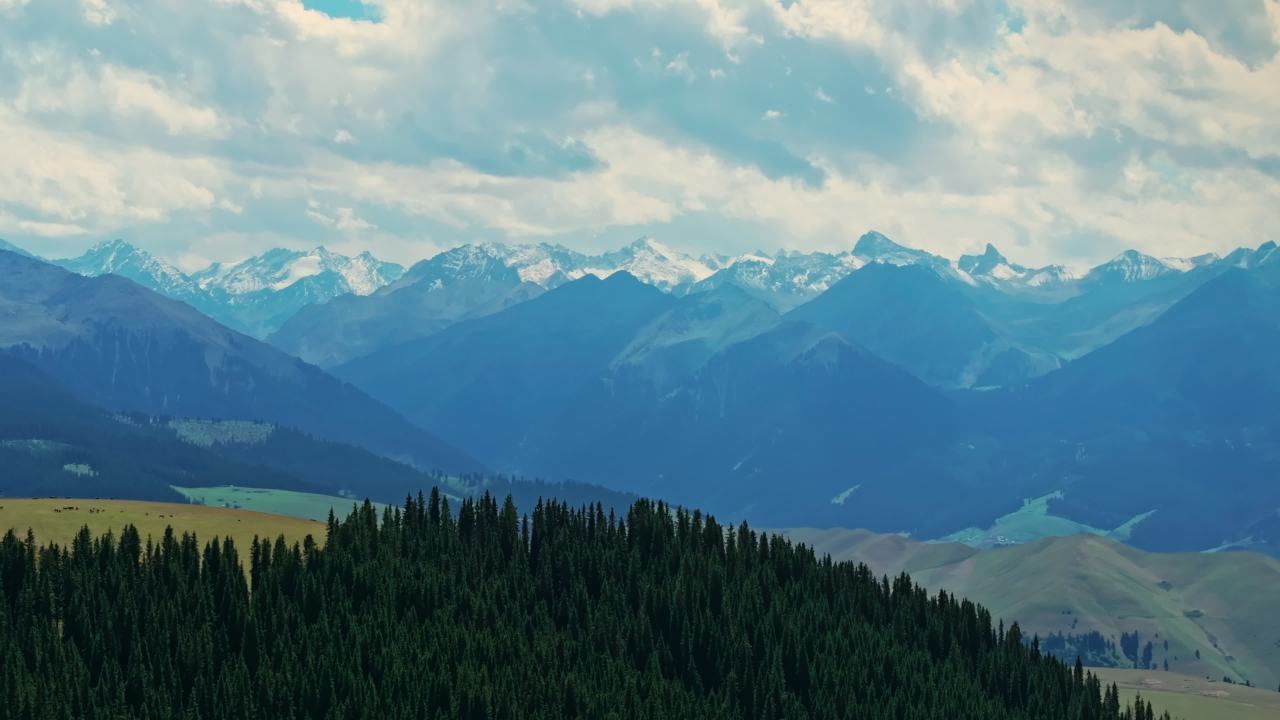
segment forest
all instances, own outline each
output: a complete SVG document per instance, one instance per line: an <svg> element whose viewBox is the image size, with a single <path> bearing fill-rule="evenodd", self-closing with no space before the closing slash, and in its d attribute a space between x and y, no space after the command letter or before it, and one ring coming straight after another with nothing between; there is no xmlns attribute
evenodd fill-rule
<svg viewBox="0 0 1280 720"><path fill-rule="evenodd" d="M624 514L552 501L537 503L529 515L487 493L454 509L436 490L380 514L367 502L343 520L330 516L325 537L294 544L256 540L247 549L215 537L202 547L196 537L169 530L160 538L141 538L134 528L94 538L85 528L67 548L8 533L0 545L0 720L72 718L222 719L267 718L771 718L1155 720L1149 703L1122 707L1118 692L1074 664L1051 657L1014 625L995 624L986 609L943 592L932 596L905 576L876 578L866 566L820 558L804 545L657 502L638 501Z"/></svg>

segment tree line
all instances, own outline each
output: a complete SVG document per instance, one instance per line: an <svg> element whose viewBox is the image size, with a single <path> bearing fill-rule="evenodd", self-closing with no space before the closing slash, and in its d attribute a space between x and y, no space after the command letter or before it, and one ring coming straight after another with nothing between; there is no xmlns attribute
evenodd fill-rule
<svg viewBox="0 0 1280 720"><path fill-rule="evenodd" d="M455 512L435 490L380 514L367 502L342 521L330 516L324 541L257 541L247 549L217 537L202 547L190 533L143 539L134 528L93 538L86 527L66 548L7 533L0 549L0 719L218 719L495 718L693 718L925 720L1155 720L1149 703L1122 706L1118 691L1083 670L1045 654L1015 626L994 625L988 610L944 592L932 596L905 576L877 579L866 566L834 561L778 536L722 526L710 516L640 500L624 514L545 501L522 517L509 496L502 505L491 495L465 500Z"/></svg>

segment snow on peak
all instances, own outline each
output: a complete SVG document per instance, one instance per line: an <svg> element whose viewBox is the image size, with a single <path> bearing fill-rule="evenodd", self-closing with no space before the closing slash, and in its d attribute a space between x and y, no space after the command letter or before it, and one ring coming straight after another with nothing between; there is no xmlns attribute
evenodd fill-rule
<svg viewBox="0 0 1280 720"><path fill-rule="evenodd" d="M1152 279L1160 276L1179 271L1162 260L1134 250L1127 250L1116 257L1090 271L1089 277L1102 280L1109 279L1124 282L1137 282Z"/></svg>
<svg viewBox="0 0 1280 720"><path fill-rule="evenodd" d="M1030 287L1042 287L1064 283L1071 282L1077 279L1075 274L1067 268L1061 265L1052 265L1030 271L1023 281Z"/></svg>
<svg viewBox="0 0 1280 720"><path fill-rule="evenodd" d="M114 274L126 277L152 289L171 295L185 295L193 290L191 279L183 272L169 263L120 239L115 239L97 243L79 257L56 262L61 266L82 275L94 276Z"/></svg>
<svg viewBox="0 0 1280 720"><path fill-rule="evenodd" d="M605 276L621 271L626 271L641 280L665 290L669 290L679 285L688 284L702 280L713 274L714 270L701 260L671 248L649 237L642 237L621 250L599 256L598 267L586 269L588 273Z"/></svg>
<svg viewBox="0 0 1280 720"><path fill-rule="evenodd" d="M228 264L215 264L194 276L201 288L222 290L232 295L243 295L266 290L281 291L302 280L331 272L338 280L334 290L336 294L354 293L358 295L368 295L399 277L403 270L400 266L380 261L367 252L354 257L337 254L321 246L308 251L299 251L277 248L239 262Z"/></svg>
<svg viewBox="0 0 1280 720"><path fill-rule="evenodd" d="M992 244L988 243L983 253L979 255L962 255L958 262L959 269L973 277L983 276L1001 280L1010 280L1018 278L1026 272L1025 268L1010 263Z"/></svg>
<svg viewBox="0 0 1280 720"><path fill-rule="evenodd" d="M721 267L729 267L744 263L756 263L771 266L775 264L776 260L764 253L760 252L748 253L733 257L730 261Z"/></svg>
<svg viewBox="0 0 1280 720"><path fill-rule="evenodd" d="M1180 272L1188 272L1215 263L1221 259L1216 253L1208 253L1188 258L1178 257L1165 257L1159 258L1160 262L1170 269Z"/></svg>

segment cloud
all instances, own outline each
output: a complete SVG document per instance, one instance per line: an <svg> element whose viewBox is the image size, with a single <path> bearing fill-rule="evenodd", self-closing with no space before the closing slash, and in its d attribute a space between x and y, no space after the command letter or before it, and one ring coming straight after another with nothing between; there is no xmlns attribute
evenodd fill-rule
<svg viewBox="0 0 1280 720"><path fill-rule="evenodd" d="M463 241L549 239L592 248L648 232L693 250L742 251L762 247L842 249L869 226L909 243L956 255L994 241L1020 262L1092 262L1131 246L1162 255L1227 249L1280 236L1280 55L1280 1L1232 1L1219 11L1193 0L921 0L577 0L519 1L379 0L367 14L293 0L176 4L162 0L0 0L0 130L8 156L0 166L0 232L38 251L72 250L105 236L123 235L187 263L242 257L272 245L361 247L403 262Z"/></svg>

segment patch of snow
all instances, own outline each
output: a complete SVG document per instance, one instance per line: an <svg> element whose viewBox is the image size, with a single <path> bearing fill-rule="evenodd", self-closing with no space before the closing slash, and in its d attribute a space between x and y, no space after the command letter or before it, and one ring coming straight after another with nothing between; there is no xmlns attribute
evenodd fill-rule
<svg viewBox="0 0 1280 720"><path fill-rule="evenodd" d="M843 506L850 496L858 490L861 486L861 484L857 484L843 491L832 498L831 499L831 504L836 505Z"/></svg>
<svg viewBox="0 0 1280 720"><path fill-rule="evenodd" d="M300 257L284 266L281 272L276 274L274 281L270 284L271 289L278 291L284 289L305 278L318 275L326 269L321 258L315 254Z"/></svg>

